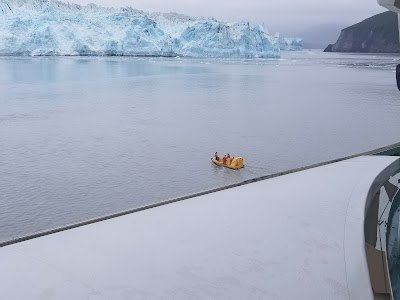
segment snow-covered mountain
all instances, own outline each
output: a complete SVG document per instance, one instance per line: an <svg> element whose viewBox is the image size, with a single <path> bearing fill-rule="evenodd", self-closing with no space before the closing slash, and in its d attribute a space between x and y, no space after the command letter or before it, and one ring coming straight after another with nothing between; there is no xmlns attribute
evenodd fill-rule
<svg viewBox="0 0 400 300"><path fill-rule="evenodd" d="M156 13L148 13L128 7L122 8L105 8L91 4L86 6L71 4L50 0L0 0L0 55L124 55L211 57L280 57L280 39L271 35L261 26L252 26L248 22L236 23L228 23L219 21L212 18L194 18L173 13L166 14Z"/></svg>

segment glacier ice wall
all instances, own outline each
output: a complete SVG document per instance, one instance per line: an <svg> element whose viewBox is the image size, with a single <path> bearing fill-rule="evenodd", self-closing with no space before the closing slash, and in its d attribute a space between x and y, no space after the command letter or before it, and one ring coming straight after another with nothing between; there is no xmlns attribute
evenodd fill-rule
<svg viewBox="0 0 400 300"><path fill-rule="evenodd" d="M247 58L260 57L264 58L279 57L280 53L280 39L270 35L263 26L252 26L248 22L234 23L221 22L212 18L193 18L173 13L166 14L156 13L148 13L128 7L122 8L105 8L91 4L86 6L71 4L50 0L0 0L0 55L113 55L215 57L236 57Z"/></svg>
<svg viewBox="0 0 400 300"><path fill-rule="evenodd" d="M293 51L302 50L303 48L303 40L300 38L288 38L282 37L284 38L279 38L279 46L281 50L288 51Z"/></svg>

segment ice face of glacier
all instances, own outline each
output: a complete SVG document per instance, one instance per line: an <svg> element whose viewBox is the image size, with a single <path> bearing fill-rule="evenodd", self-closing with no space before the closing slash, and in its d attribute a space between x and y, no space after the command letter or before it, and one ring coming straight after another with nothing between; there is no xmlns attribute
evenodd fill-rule
<svg viewBox="0 0 400 300"><path fill-rule="evenodd" d="M260 57L267 58L280 56L280 38L269 35L267 30L262 26L253 26L245 22L232 24L209 18L193 18L177 14L146 13L132 8L104 8L92 4L83 6L50 0L0 0L0 55L134 55L167 56L210 57L236 57L247 58Z"/></svg>
<svg viewBox="0 0 400 300"><path fill-rule="evenodd" d="M252 27L247 23L224 24L215 20L210 19L203 21L199 21L185 29L180 38L180 50L182 54L186 56L225 57L275 57L280 53L279 45L276 40L272 39L257 27Z"/></svg>
<svg viewBox="0 0 400 300"><path fill-rule="evenodd" d="M279 45L281 50L289 51L293 51L302 50L303 48L303 40L300 38L279 38Z"/></svg>

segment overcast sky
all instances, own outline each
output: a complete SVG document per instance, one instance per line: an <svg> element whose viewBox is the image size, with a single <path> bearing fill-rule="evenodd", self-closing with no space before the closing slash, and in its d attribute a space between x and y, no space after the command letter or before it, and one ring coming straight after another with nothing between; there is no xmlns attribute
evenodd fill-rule
<svg viewBox="0 0 400 300"><path fill-rule="evenodd" d="M271 32L280 31L288 31L292 32L320 24L333 23L337 23L347 25L351 25L375 14L386 10L377 4L376 0L332 0L328 1L318 0L185 0L82 0L69 0L69 2L81 4L93 3L104 6L129 6L146 11L177 12L193 16L211 16L222 20L233 21L248 20L254 22L260 23L264 22L266 26Z"/></svg>

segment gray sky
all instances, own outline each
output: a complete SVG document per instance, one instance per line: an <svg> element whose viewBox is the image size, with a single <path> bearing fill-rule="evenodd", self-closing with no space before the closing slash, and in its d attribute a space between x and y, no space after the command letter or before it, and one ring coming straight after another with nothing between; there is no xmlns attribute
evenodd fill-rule
<svg viewBox="0 0 400 300"><path fill-rule="evenodd" d="M337 23L345 25L351 25L375 14L386 10L377 4L376 0L334 0L330 1L316 0L194 0L190 1L174 0L69 0L69 2L81 4L93 3L104 6L128 6L147 11L172 12L177 12L193 16L211 16L221 20L234 21L247 20L254 22L260 23L264 22L267 28L272 32L278 31L285 32L293 32L300 31L308 27L326 23Z"/></svg>

